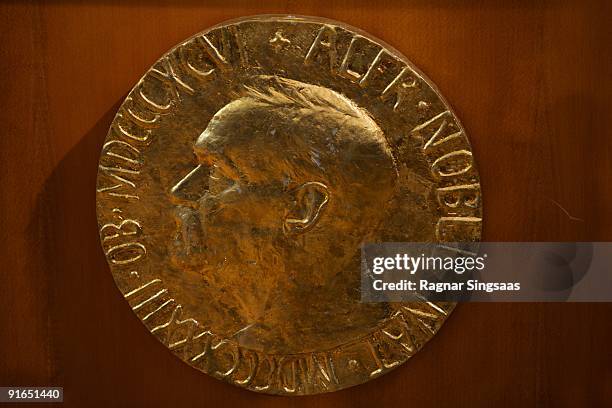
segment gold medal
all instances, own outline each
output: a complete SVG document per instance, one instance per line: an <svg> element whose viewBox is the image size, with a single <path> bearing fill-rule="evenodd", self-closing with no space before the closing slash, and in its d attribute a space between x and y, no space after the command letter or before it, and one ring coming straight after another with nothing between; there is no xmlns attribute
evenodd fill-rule
<svg viewBox="0 0 612 408"><path fill-rule="evenodd" d="M479 181L466 132L433 84L397 51L361 31L333 21L305 17L259 16L223 23L184 41L158 60L131 91L115 117L102 150L97 183L97 207L101 241L117 285L146 327L176 356L205 373L250 390L274 394L300 395L332 391L368 381L403 363L435 334L455 305L442 303L360 303L360 244L367 242L404 241L479 241L482 215Z"/></svg>

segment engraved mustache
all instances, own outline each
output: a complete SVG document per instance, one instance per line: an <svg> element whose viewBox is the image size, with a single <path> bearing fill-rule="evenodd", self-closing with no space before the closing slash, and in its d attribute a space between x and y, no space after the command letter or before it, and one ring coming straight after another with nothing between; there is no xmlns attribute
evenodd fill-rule
<svg viewBox="0 0 612 408"><path fill-rule="evenodd" d="M205 236L205 230L202 225L198 211L190 207L182 206L177 206L175 210L175 216L177 220L177 228L175 236L175 241L178 247L180 257L189 257L197 253L201 253L204 248Z"/></svg>
<svg viewBox="0 0 612 408"><path fill-rule="evenodd" d="M208 244L206 227L201 221L201 215L199 211L192 207L182 206L176 206L175 211L176 225L175 242L176 253L183 262L199 268L205 267L220 268L225 266L227 262L227 258L223 257L219 262L210 264L209 255L216 255L217 250Z"/></svg>

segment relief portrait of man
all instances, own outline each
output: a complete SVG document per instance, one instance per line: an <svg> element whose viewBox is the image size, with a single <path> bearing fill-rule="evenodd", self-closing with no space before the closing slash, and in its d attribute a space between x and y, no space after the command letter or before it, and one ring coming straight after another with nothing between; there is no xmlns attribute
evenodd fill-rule
<svg viewBox="0 0 612 408"><path fill-rule="evenodd" d="M245 346L274 353L296 353L337 346L374 327L389 314L385 304L363 304L359 302L360 273L359 266L360 244L377 240L378 232L395 193L398 176L395 162L382 130L368 113L340 93L323 87L275 76L258 76L242 87L235 99L217 111L194 143L194 152L199 165L192 171L177 180L169 193L176 207L176 233L170 250L174 265L185 273L198 275L204 289L201 301L211 318L223 316L214 321L202 323Z"/></svg>

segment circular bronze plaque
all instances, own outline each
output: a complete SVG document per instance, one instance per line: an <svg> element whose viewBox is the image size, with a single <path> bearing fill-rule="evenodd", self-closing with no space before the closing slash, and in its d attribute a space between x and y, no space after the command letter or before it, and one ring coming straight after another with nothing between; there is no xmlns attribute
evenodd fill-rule
<svg viewBox="0 0 612 408"><path fill-rule="evenodd" d="M360 245L365 242L404 241L479 241L481 220L479 180L466 134L455 115L430 81L394 49L363 32L340 23L308 17L258 16L223 23L182 42L157 61L134 87L115 116L101 153L97 185L97 209L102 245L118 287L148 330L179 358L207 374L257 392L294 395L327 392L366 382L405 362L435 334L455 305L446 303L360 303Z"/></svg>

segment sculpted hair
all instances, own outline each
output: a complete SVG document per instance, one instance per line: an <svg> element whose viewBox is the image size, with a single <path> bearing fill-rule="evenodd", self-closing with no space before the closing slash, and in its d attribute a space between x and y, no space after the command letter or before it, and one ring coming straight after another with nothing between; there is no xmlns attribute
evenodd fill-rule
<svg viewBox="0 0 612 408"><path fill-rule="evenodd" d="M376 182L382 186L389 183L396 184L397 174L394 159L383 132L367 112L352 101L339 93L323 87L285 78L273 76L257 76L245 85L240 93L241 100L249 99L257 109L264 108L271 119L264 125L270 129L267 134L273 133L278 145L293 153L292 159L283 166L285 170L291 168L295 175L306 172L303 177L316 175L324 180L348 184L356 187L360 184ZM285 133L275 130L281 124L286 124ZM270 161L267 166L275 166Z"/></svg>
<svg viewBox="0 0 612 408"><path fill-rule="evenodd" d="M285 78L272 76L258 76L256 81L243 86L246 91L243 96L249 97L260 103L273 107L290 108L301 114L322 114L336 116L340 119L347 117L359 119L369 115L347 98L329 89Z"/></svg>

